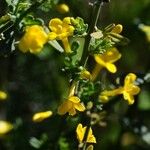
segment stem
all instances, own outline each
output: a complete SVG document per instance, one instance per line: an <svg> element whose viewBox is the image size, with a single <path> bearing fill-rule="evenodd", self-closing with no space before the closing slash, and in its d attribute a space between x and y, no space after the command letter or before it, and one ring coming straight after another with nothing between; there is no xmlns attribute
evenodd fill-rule
<svg viewBox="0 0 150 150"><path fill-rule="evenodd" d="M81 58L81 65L85 66L87 62L88 58L88 51L90 43L91 36L90 35L94 30L97 23L99 17L102 4L104 0L98 0L92 5L94 5L93 8L90 18L91 22L91 24L88 31L87 36L85 39L84 47L83 52L83 54Z"/></svg>
<svg viewBox="0 0 150 150"><path fill-rule="evenodd" d="M91 37L90 34L93 33L97 24L98 19L100 14L102 4L104 3L102 2L109 2L109 0L97 0L93 5L93 9L90 17L91 23L87 33L87 36L86 36L84 45L83 52L81 59L81 66L84 66L85 67L87 63L88 59L88 54ZM87 123L88 125L86 129L83 141L84 141L84 144L82 149L85 150L86 150L87 143L86 141L88 137L89 130L91 125L91 122L89 118L87 119L88 123Z"/></svg>

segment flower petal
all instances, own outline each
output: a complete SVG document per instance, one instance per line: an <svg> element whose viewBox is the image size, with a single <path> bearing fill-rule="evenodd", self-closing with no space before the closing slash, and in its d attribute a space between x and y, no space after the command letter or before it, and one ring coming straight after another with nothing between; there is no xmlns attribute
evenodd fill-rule
<svg viewBox="0 0 150 150"><path fill-rule="evenodd" d="M77 108L77 110L82 112L85 111L85 106L83 104L79 103L75 103L74 106L76 110Z"/></svg>
<svg viewBox="0 0 150 150"><path fill-rule="evenodd" d="M0 120L0 135L3 135L7 133L11 130L13 129L13 125L10 123L6 121L2 120Z"/></svg>
<svg viewBox="0 0 150 150"><path fill-rule="evenodd" d="M83 127L81 123L79 124L78 125L76 129L77 138L80 144L83 140L84 136L86 128L87 127Z"/></svg>
<svg viewBox="0 0 150 150"><path fill-rule="evenodd" d="M40 122L46 119L47 118L48 118L52 115L52 111L46 111L44 112L39 112L33 115L32 120L35 122Z"/></svg>
<svg viewBox="0 0 150 150"><path fill-rule="evenodd" d="M70 96L68 100L74 103L79 103L80 101L80 99L76 96L71 96L71 98Z"/></svg>
<svg viewBox="0 0 150 150"><path fill-rule="evenodd" d="M116 66L115 65L110 63L106 63L106 67L111 73L115 73L117 70Z"/></svg>
<svg viewBox="0 0 150 150"><path fill-rule="evenodd" d="M76 111L73 105L72 109L71 107L68 112L69 112L69 115L74 116L76 113Z"/></svg>
<svg viewBox="0 0 150 150"><path fill-rule="evenodd" d="M125 87L129 85L129 84L133 84L136 79L137 78L135 74L131 73L129 73L125 78L124 83Z"/></svg>
<svg viewBox="0 0 150 150"><path fill-rule="evenodd" d="M124 92L123 95L124 99L127 100L129 105L133 104L134 103L134 99L133 95L130 94L126 92Z"/></svg>
<svg viewBox="0 0 150 150"><path fill-rule="evenodd" d="M91 127L90 127L87 139L88 144L89 143L96 143L96 139L94 135L93 134Z"/></svg>
<svg viewBox="0 0 150 150"><path fill-rule="evenodd" d="M61 25L62 25L63 22L58 18L54 18L50 20L49 25L49 27L54 33L55 31L56 26Z"/></svg>
<svg viewBox="0 0 150 150"><path fill-rule="evenodd" d="M50 32L48 35L49 40L53 40L56 39L57 35L55 32Z"/></svg>
<svg viewBox="0 0 150 150"><path fill-rule="evenodd" d="M59 115L63 115L67 113L68 111L69 113L69 111L72 107L72 103L70 101L66 100L58 107L58 113Z"/></svg>

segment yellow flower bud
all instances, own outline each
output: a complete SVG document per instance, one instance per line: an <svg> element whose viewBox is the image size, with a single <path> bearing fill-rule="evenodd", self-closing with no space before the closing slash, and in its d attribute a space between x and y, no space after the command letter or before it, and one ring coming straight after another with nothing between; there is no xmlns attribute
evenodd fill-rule
<svg viewBox="0 0 150 150"><path fill-rule="evenodd" d="M0 120L0 136L6 134L13 129L13 125L10 123L6 121Z"/></svg>
<svg viewBox="0 0 150 150"><path fill-rule="evenodd" d="M7 98L7 93L3 92L5 91L0 91L0 100L6 100Z"/></svg>
<svg viewBox="0 0 150 150"><path fill-rule="evenodd" d="M63 4L56 5L58 6L56 8L58 12L62 14L67 13L69 12L69 8L68 5L63 3Z"/></svg>
<svg viewBox="0 0 150 150"><path fill-rule="evenodd" d="M102 103L107 103L109 100L108 96L102 95L99 96L99 101Z"/></svg>
<svg viewBox="0 0 150 150"><path fill-rule="evenodd" d="M33 122L40 122L50 117L50 115L51 117L53 113L51 112L53 111L46 111L44 112L39 112L35 114L34 114L32 118Z"/></svg>
<svg viewBox="0 0 150 150"><path fill-rule="evenodd" d="M122 32L123 28L124 27L120 24L117 25L113 28L111 32L113 32L119 34Z"/></svg>
<svg viewBox="0 0 150 150"><path fill-rule="evenodd" d="M81 71L80 77L83 79L89 79L90 80L91 79L91 75L89 71L85 70Z"/></svg>

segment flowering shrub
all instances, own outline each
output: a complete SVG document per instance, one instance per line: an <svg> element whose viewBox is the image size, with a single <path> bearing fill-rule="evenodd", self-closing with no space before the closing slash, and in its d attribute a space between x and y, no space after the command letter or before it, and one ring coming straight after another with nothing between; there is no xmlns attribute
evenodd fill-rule
<svg viewBox="0 0 150 150"><path fill-rule="evenodd" d="M150 146L148 126L149 122L147 117L141 122L138 113L141 114L140 110L149 112L150 108L150 104L149 99L150 95L147 89L149 80L149 73L143 75L139 74L142 61L135 61L138 52L131 52L130 44L135 42L125 37L132 34L129 27L125 26L123 30L124 21L120 19L120 24L109 23L99 16L107 15L103 11L106 5L117 6L117 1L109 3L111 0L97 0L93 1L71 0L62 1L58 0L6 0L5 3L7 8L5 14L0 17L0 40L2 71L0 75L1 86L0 99L2 111L0 111L0 149L16 150L21 149L30 150L34 149L47 150L55 149L66 150L71 150L75 149L82 150L105 149L115 148L116 149L125 149L131 145L136 145L135 148L147 149ZM150 41L150 26L135 21L136 26L139 34L146 34L147 43ZM108 14L113 17L113 12ZM117 13L117 17L122 15ZM138 44L139 40L134 46L138 49L135 45ZM119 100L123 98L125 101ZM114 14L116 10L113 9Z"/></svg>

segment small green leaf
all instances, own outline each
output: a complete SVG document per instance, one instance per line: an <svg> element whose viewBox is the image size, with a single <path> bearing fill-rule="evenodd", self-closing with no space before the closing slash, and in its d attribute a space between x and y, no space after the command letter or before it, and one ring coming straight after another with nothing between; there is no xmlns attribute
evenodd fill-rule
<svg viewBox="0 0 150 150"><path fill-rule="evenodd" d="M52 40L54 41L49 41L48 43L57 50L62 53L63 51L64 53L64 50L56 40Z"/></svg>
<svg viewBox="0 0 150 150"><path fill-rule="evenodd" d="M30 137L32 138L29 140L30 145L35 148L38 149L40 148L42 144L41 141L34 137Z"/></svg>
<svg viewBox="0 0 150 150"><path fill-rule="evenodd" d="M39 18L35 18L31 15L28 15L28 16L24 18L22 23L23 23L24 26L37 25L43 25L44 23L44 21L43 20Z"/></svg>

